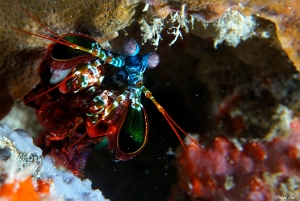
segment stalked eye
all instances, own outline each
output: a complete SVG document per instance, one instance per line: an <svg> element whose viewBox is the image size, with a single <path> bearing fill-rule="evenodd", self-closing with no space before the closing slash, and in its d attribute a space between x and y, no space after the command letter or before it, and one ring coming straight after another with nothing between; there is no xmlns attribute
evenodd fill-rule
<svg viewBox="0 0 300 201"><path fill-rule="evenodd" d="M134 39L130 38L128 39L126 39L123 44L122 49L123 47L123 52L128 55L130 56L134 56L138 54L140 50L140 46L138 44Z"/></svg>
<svg viewBox="0 0 300 201"><path fill-rule="evenodd" d="M148 54L143 57L143 65L149 68L154 68L160 63L160 59L159 55L155 52L152 52Z"/></svg>

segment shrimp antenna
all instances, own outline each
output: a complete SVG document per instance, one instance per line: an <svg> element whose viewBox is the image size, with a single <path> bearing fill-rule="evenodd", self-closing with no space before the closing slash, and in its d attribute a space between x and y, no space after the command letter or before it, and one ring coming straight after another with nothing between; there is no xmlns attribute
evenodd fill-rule
<svg viewBox="0 0 300 201"><path fill-rule="evenodd" d="M70 79L76 76L77 75L71 75L67 77L61 82L55 86L54 86L40 94L39 94L36 96L26 101L24 101L24 104L26 104L36 99L37 98L38 98L48 93L49 92L50 92L59 87L61 84L66 82Z"/></svg>
<svg viewBox="0 0 300 201"><path fill-rule="evenodd" d="M142 90L146 97L152 101L156 107L166 120L173 131L179 140L190 162L193 166L192 170L193 168L194 170L194 164L188 152L187 148L179 134L178 130L179 130L194 143L203 150L206 155L212 160L211 156L203 149L199 143L185 132L170 116L166 111L156 100L153 96L151 92L143 85L142 86ZM192 176L192 173L191 174Z"/></svg>
<svg viewBox="0 0 300 201"><path fill-rule="evenodd" d="M32 35L48 40L70 47L74 49L76 49L89 53L94 56L97 57L101 58L102 54L96 49L92 50L81 46L79 46L64 39L56 33L43 24L31 14L24 8L18 3L15 4L20 7L25 13L42 27L48 31L53 35L57 38L55 38L39 33L41 32L34 33L22 30L9 26L12 29L21 32L31 35Z"/></svg>
<svg viewBox="0 0 300 201"><path fill-rule="evenodd" d="M36 22L42 27L46 29L48 31L53 35L59 39L60 40L57 40L49 36L44 35L39 33L40 34L36 34L20 30L19 30L15 28L11 27L12 29L23 32L29 34L37 36L48 40L52 40L54 42L58 42L65 45L74 45L68 41L65 40L56 33L50 29L48 27L44 25L36 18L31 14L23 7L18 3L16 1L16 5L20 7L26 14ZM64 43L61 42L63 41Z"/></svg>
<svg viewBox="0 0 300 201"><path fill-rule="evenodd" d="M56 43L58 43L72 48L76 49L77 45L76 45L65 40L60 37L60 39L56 39L46 35L42 34L38 32L37 32L38 34L22 30L9 26L12 29L20 32L25 33L29 35L37 36L37 37L52 41Z"/></svg>

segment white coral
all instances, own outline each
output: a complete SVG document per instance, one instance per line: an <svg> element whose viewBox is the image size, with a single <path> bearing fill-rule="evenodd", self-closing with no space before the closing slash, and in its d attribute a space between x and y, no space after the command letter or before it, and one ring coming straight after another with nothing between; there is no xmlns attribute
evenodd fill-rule
<svg viewBox="0 0 300 201"><path fill-rule="evenodd" d="M160 41L161 39L162 41L161 32L163 29L164 25L162 19L158 18L154 18L151 24L148 24L145 19L142 20L140 26L141 31L143 32L142 34L143 40L143 44L147 42L149 40L153 46L158 46Z"/></svg>
<svg viewBox="0 0 300 201"><path fill-rule="evenodd" d="M183 39L181 31L182 29L186 32L189 33L189 28L188 24L191 24L192 29L194 25L194 18L191 14L189 18L187 18L185 11L185 5L183 4L180 11L178 11L170 13L170 18L168 22L170 23L170 26L167 32L168 34L173 35L174 35L174 39L170 42L170 46L174 44L177 40L179 37ZM157 46L159 45L160 40L162 40L161 33L164 27L164 23L162 19L158 18L155 18L149 23L144 19L141 20L140 24L140 28L142 32L143 42L144 44L148 41L150 41L152 45Z"/></svg>
<svg viewBox="0 0 300 201"><path fill-rule="evenodd" d="M252 16L245 16L241 13L237 11L230 11L226 13L219 19L217 20L213 23L213 26L217 28L218 33L216 37L215 38L214 47L217 48L218 44L220 44L224 41L226 41L227 45L235 47L239 44L241 40L245 41L247 39L255 35L256 22L254 17Z"/></svg>
<svg viewBox="0 0 300 201"><path fill-rule="evenodd" d="M15 177L21 178L30 174L40 179L53 180L53 187L51 191L51 196L54 196L56 201L61 196L64 200L73 201L79 201L83 200L90 201L107 201L99 190L93 190L91 187L91 181L87 179L82 181L69 171L64 172L57 170L54 165L54 161L50 156L42 157L42 152L40 148L36 147L33 143L31 136L24 131L19 129L13 131L6 125L0 124L0 172L8 172L6 180L3 182L11 182Z"/></svg>
<svg viewBox="0 0 300 201"><path fill-rule="evenodd" d="M169 29L168 34L174 35L174 39L170 42L169 46L173 45L177 40L179 36L182 40L183 39L182 32L181 34L181 29L184 29L187 34L189 32L189 28L188 23L189 25L190 23L193 30L194 22L194 18L191 14L190 17L190 19L187 18L185 12L185 6L184 3L181 7L181 11L179 12L170 13L170 20L171 26ZM175 25L177 22L177 26Z"/></svg>

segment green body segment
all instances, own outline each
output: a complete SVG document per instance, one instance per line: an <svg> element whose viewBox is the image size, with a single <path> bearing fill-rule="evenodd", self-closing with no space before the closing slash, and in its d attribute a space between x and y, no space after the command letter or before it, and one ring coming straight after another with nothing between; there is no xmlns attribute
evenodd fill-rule
<svg viewBox="0 0 300 201"><path fill-rule="evenodd" d="M52 55L52 56L54 59L61 60L66 60L74 58L82 55L86 55L90 54L90 53L82 51L82 50L75 49L71 47L57 43L53 46ZM99 48L100 46L92 39L91 38L78 35L68 35L61 38L73 44L92 50L96 48L96 47Z"/></svg>
<svg viewBox="0 0 300 201"><path fill-rule="evenodd" d="M92 101L93 106L99 110L99 109L104 107L105 104L104 103L103 98L102 100L101 96L96 96Z"/></svg>
<svg viewBox="0 0 300 201"><path fill-rule="evenodd" d="M66 35L62 37L62 39L83 48L87 50L85 51L73 48L63 44L57 43L53 46L52 53L52 58L56 60L67 60L75 58L80 56L87 55L93 55L103 61L112 65L116 67L121 67L125 65L125 60L123 55L119 53L115 52L112 52L104 49L93 39L87 36L79 34L69 34L71 35ZM97 53L98 54L91 54L95 49Z"/></svg>
<svg viewBox="0 0 300 201"><path fill-rule="evenodd" d="M118 141L120 150L124 153L133 153L139 150L143 145L145 141L146 128L144 127L146 126L145 119L142 108L137 109L130 107L127 114L125 121L120 132Z"/></svg>
<svg viewBox="0 0 300 201"><path fill-rule="evenodd" d="M88 76L84 74L78 78L78 80L80 84L80 88L82 88L82 89L87 87L89 83L88 80Z"/></svg>
<svg viewBox="0 0 300 201"><path fill-rule="evenodd" d="M101 96L96 96L89 104L88 108L87 109L87 117L88 115L92 123L96 123L99 119L99 115L101 115L101 111L102 113L105 106L104 100L103 100Z"/></svg>

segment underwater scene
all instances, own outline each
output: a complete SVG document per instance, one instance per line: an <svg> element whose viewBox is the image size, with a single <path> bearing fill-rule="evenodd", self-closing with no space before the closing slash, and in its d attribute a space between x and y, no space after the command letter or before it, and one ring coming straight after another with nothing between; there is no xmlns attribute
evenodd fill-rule
<svg viewBox="0 0 300 201"><path fill-rule="evenodd" d="M21 201L79 200L96 201L106 200L159 201L255 201L300 200L300 16L300 2L291 0L267 1L249 0L178 1L170 0L105 1L87 0L63 1L35 0L11 2L0 0L0 106L0 200Z"/></svg>

